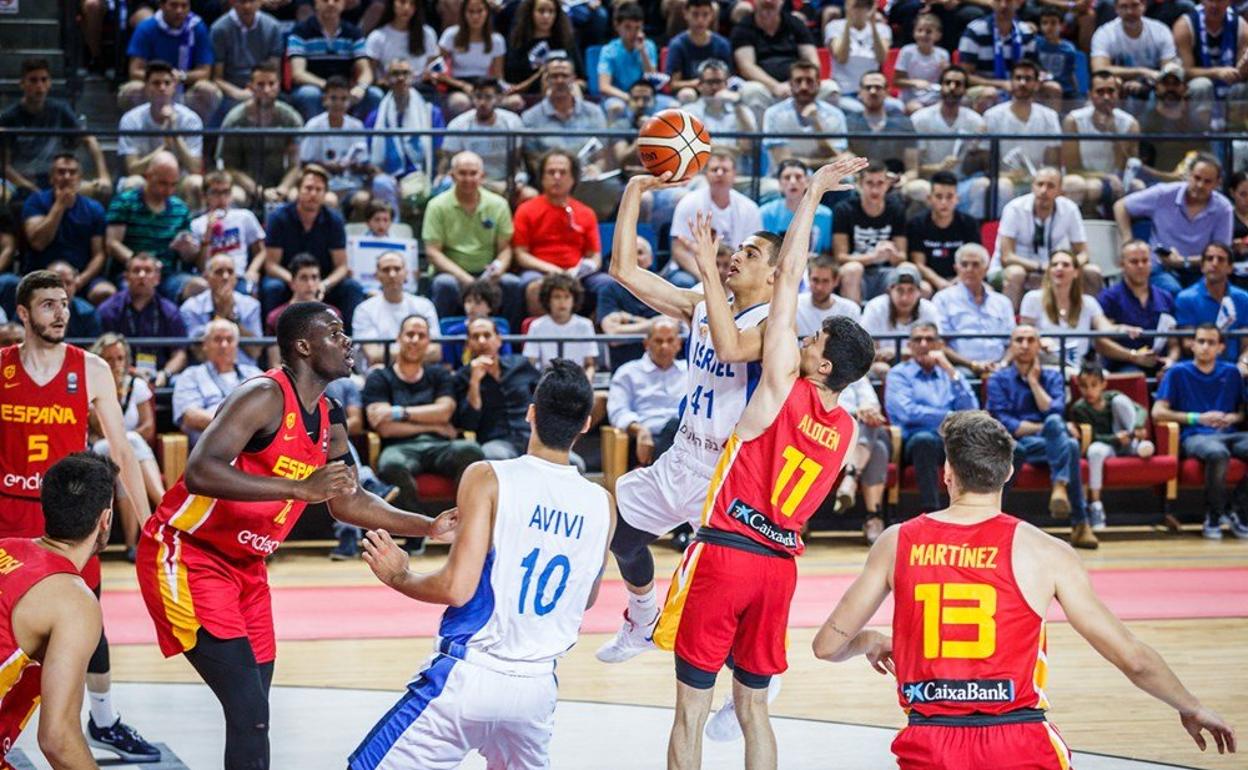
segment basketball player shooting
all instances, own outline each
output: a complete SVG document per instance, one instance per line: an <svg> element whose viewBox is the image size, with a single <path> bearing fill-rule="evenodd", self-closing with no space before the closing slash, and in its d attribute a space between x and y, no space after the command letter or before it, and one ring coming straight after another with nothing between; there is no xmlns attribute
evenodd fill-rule
<svg viewBox="0 0 1248 770"><path fill-rule="evenodd" d="M1182 725L1203 752L1207 744L1203 731L1209 731L1220 753L1237 751L1234 730L1188 691L1156 651L1135 637L1096 595L1081 560L1069 545L1001 511L1002 487L1013 472L1014 441L1005 428L985 411L964 411L947 416L941 428L947 454L943 475L951 500L949 508L889 527L871 549L864 569L816 635L812 645L818 658L836 662L863 654L878 672L895 674L899 701L909 721L891 745L902 770L964 770L968 768L1026 768L1068 770L1071 766L1070 750L1045 716L1047 668L1045 616L1056 599L1073 628L1139 688L1178 711ZM891 636L863 628L891 592L895 598Z"/></svg>
<svg viewBox="0 0 1248 770"><path fill-rule="evenodd" d="M745 738L745 766L751 770L777 767L777 749L767 712L767 690L772 677L786 671L786 637L789 609L796 581L795 557L805 550L800 531L829 493L856 438L856 421L837 404L841 389L865 375L875 355L871 335L844 316L827 319L818 333L799 346L796 333L797 293L805 265L816 206L824 193L842 189L845 165L836 162L818 170L800 203L781 249L769 319L764 335L761 380L720 455L705 501L702 524L675 575L653 638L658 646L675 651L678 700L666 759L669 769L701 767L701 740L716 677L731 655L734 659L733 694L736 715ZM694 228L697 261L707 286L707 305L712 324L732 318L726 295L715 283L717 242L706 217L699 217Z"/></svg>
<svg viewBox="0 0 1248 770"><path fill-rule="evenodd" d="M245 382L227 397L189 456L184 476L168 492L140 535L136 563L141 591L165 657L182 653L222 703L226 723L225 770L268 770L269 688L272 680L276 648L265 559L278 549L308 504L326 502L333 517L356 526L385 529L407 536L440 536L455 526L453 511L434 520L395 508L360 487L348 445L343 408L323 395L327 384L351 373L351 343L336 312L321 302L292 303L279 318L276 337L283 365Z"/></svg>
<svg viewBox="0 0 1248 770"><path fill-rule="evenodd" d="M542 373L526 417L532 428L526 455L516 459L473 463L465 472L456 495L460 521L448 559L440 569L426 575L410 572L407 554L382 530L366 533L364 559L382 582L414 600L446 605L435 654L399 702L381 719L349 759L350 770L440 769L457 767L470 750L479 750L492 770L523 770L549 767L548 751L557 697L555 663L575 644L584 612L595 601L616 516L610 493L582 477L568 459L574 440L588 429L594 394L580 364L557 358Z"/></svg>

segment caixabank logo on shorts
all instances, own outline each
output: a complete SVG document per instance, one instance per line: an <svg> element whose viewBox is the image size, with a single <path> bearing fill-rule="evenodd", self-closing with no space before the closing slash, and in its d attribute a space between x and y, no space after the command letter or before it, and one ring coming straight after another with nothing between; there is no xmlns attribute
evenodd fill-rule
<svg viewBox="0 0 1248 770"><path fill-rule="evenodd" d="M940 702L971 703L1013 702L1015 692L1014 683L1010 680L973 680L935 679L908 683L901 685L903 699L909 704L918 704Z"/></svg>

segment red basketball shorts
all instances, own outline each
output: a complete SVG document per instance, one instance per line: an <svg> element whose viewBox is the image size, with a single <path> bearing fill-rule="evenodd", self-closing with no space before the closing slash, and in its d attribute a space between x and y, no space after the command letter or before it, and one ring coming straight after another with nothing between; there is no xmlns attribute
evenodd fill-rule
<svg viewBox="0 0 1248 770"><path fill-rule="evenodd" d="M786 647L789 610L796 583L796 566L793 559L754 553L735 548L703 542L696 542L688 548L671 584L663 610L653 636L658 647L672 650L687 663L705 672L719 672L731 653L736 666L751 674L776 676L787 669Z"/></svg>
<svg viewBox="0 0 1248 770"><path fill-rule="evenodd" d="M44 518L39 498L23 498L0 495L0 537L37 538L44 536ZM92 591L98 591L101 583L101 570L98 556L92 556L81 572L82 579Z"/></svg>
<svg viewBox="0 0 1248 770"><path fill-rule="evenodd" d="M139 539L136 563L141 594L155 625L161 651L167 657L186 652L195 646L200 627L219 639L248 638L257 662L263 664L275 659L276 649L266 565L261 558L240 566L211 551L194 545L178 530L150 520Z"/></svg>
<svg viewBox="0 0 1248 770"><path fill-rule="evenodd" d="M904 728L891 744L901 770L1070 770L1072 763L1070 751L1055 727L1046 721L984 726L953 726L915 725Z"/></svg>

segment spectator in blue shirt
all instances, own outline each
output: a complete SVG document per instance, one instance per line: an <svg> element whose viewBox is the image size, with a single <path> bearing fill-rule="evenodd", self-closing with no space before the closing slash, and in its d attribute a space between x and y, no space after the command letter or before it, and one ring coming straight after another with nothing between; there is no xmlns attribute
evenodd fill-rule
<svg viewBox="0 0 1248 770"><path fill-rule="evenodd" d="M306 121L323 111L322 102L323 92L328 78L338 74L352 83L350 92L354 115L363 118L376 109L383 95L381 90L373 86L373 70L365 49L365 37L358 26L342 19L342 3L331 0L315 0L313 15L296 24L287 40L287 52L290 62L291 76L295 86L291 99Z"/></svg>
<svg viewBox="0 0 1248 770"><path fill-rule="evenodd" d="M63 260L57 260L48 265L48 269L60 275L67 291L69 302L69 319L64 336L71 339L96 338L102 334L102 329L96 308L88 301L77 295L79 273L74 266Z"/></svg>
<svg viewBox="0 0 1248 770"><path fill-rule="evenodd" d="M1138 239L1132 239L1124 244L1120 249L1121 281L1100 291L1098 300L1106 317L1116 324L1132 326L1147 330L1168 329L1175 327L1175 305L1173 296L1166 290L1150 284L1151 252L1148 242ZM1133 340L1128 337L1113 338L1115 342L1131 351L1130 359L1120 360L1106 354L1109 370L1115 372L1141 371L1152 374L1173 363L1178 357L1178 339L1165 340L1144 335Z"/></svg>
<svg viewBox="0 0 1248 770"><path fill-rule="evenodd" d="M144 83L147 63L156 60L167 62L173 66L187 105L206 121L214 114L222 99L221 89L212 80L213 49L208 25L192 11L190 0L160 0L160 8L154 15L137 25L127 48L129 81L119 88L119 100L123 112L135 107L144 101Z"/></svg>
<svg viewBox="0 0 1248 770"><path fill-rule="evenodd" d="M1198 277L1198 257L1209 242L1231 243L1233 235L1233 205L1220 191L1222 171L1221 163L1211 155L1200 153L1190 165L1186 181L1157 184L1119 199L1112 207L1123 243L1132 239L1132 218L1146 218L1152 221L1150 243L1154 250L1152 282L1176 294Z"/></svg>
<svg viewBox="0 0 1248 770"><path fill-rule="evenodd" d="M1016 327L1011 334L1009 350L1011 365L993 374L988 381L987 410L1004 425L1016 439L1015 463L1047 464L1053 484L1048 505L1050 514L1059 519L1070 518L1073 527L1071 542L1075 547L1096 548L1098 543L1087 519L1080 474L1080 444L1069 433L1063 416L1065 409L1065 387L1061 374L1055 369L1044 369L1039 362L1040 343L1037 329L1025 324Z"/></svg>
<svg viewBox="0 0 1248 770"><path fill-rule="evenodd" d="M1036 43L1037 58L1044 69L1061 88L1063 99L1074 99L1078 97L1078 88L1075 70L1076 66L1077 50L1073 44L1061 37L1063 22L1063 11L1053 6L1044 6L1040 13L1040 25L1042 36Z"/></svg>
<svg viewBox="0 0 1248 770"><path fill-rule="evenodd" d="M729 40L713 30L716 19L716 8L714 0L685 0L683 15L687 29L670 40L663 70L671 79L669 85L671 90L682 104L697 100L699 77L698 67L704 61L711 59L727 62L731 60L732 49Z"/></svg>
<svg viewBox="0 0 1248 770"><path fill-rule="evenodd" d="M1194 360L1177 363L1167 371L1158 387L1152 409L1152 417L1155 422L1177 422L1180 426L1182 455L1200 460L1205 470L1205 520L1202 534L1209 539L1222 539L1222 526L1227 526L1237 538L1248 538L1248 527L1241 519L1248 483L1248 477L1240 481L1234 492L1233 507L1229 507L1225 488L1227 467L1231 456L1248 461L1248 432L1243 431L1244 379L1237 367L1220 359L1225 339L1215 324L1203 324L1196 328L1192 346Z"/></svg>
<svg viewBox="0 0 1248 770"><path fill-rule="evenodd" d="M801 159L789 158L782 161L777 167L776 176L783 197L771 200L759 208L763 229L775 233L782 233L787 230L798 204L804 195L809 184L810 168ZM810 249L813 253L830 254L832 249L833 210L821 203L817 208L812 229Z"/></svg>
<svg viewBox="0 0 1248 770"><path fill-rule="evenodd" d="M301 176L296 201L281 206L270 216L266 225L266 273L261 282L262 306L266 312L280 305L292 293L294 277L289 270L290 260L300 253L309 254L318 259L326 302L340 309L348 335L355 307L365 299L363 287L351 276L347 260L345 224L339 214L323 204L329 183L329 175L319 166L307 165Z"/></svg>
<svg viewBox="0 0 1248 770"><path fill-rule="evenodd" d="M1213 323L1223 332L1248 328L1248 293L1230 284L1229 278L1232 271L1231 250L1226 244L1214 242L1207 245L1202 251L1200 261L1203 279L1178 294L1175 301L1176 320L1179 327L1193 328L1206 323ZM1234 363L1241 360L1241 368L1248 367L1241 355L1241 345L1238 336L1226 339L1221 354L1222 359Z"/></svg>
<svg viewBox="0 0 1248 770"><path fill-rule="evenodd" d="M921 320L911 328L909 340L911 359L892 368L887 375L885 391L885 409L890 423L902 428L903 460L914 467L919 491L919 511L928 512L941 508L938 479L945 460L943 440L939 433L940 423L950 411L978 409L978 400L967 381L950 362L946 355L936 325Z"/></svg>
<svg viewBox="0 0 1248 770"><path fill-rule="evenodd" d="M617 6L614 11L614 23L617 36L602 48L598 63L597 79L599 91L604 98L604 107L609 123L626 110L628 99L628 89L638 80L657 71L658 59L658 49L654 41L647 39L644 32L645 15L640 5L634 2L626 2Z"/></svg>

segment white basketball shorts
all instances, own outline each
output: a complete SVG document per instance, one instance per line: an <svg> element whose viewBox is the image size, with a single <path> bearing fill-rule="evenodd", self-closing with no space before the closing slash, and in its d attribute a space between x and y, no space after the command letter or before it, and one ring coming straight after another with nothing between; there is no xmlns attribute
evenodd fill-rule
<svg viewBox="0 0 1248 770"><path fill-rule="evenodd" d="M615 493L619 515L631 526L660 536L688 521L695 529L699 526L713 470L673 448L662 455L653 465L637 468L623 475L617 480Z"/></svg>
<svg viewBox="0 0 1248 770"><path fill-rule="evenodd" d="M486 759L489 770L542 770L549 768L548 751L553 728L558 689L551 664L545 665L543 674L528 676L505 673L438 653L413 681L397 704L382 718L348 760L350 770L434 770L457 768L470 751L477 750Z"/></svg>

